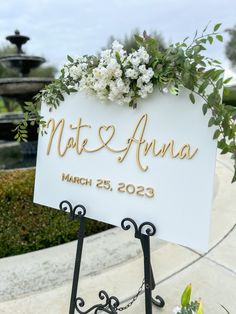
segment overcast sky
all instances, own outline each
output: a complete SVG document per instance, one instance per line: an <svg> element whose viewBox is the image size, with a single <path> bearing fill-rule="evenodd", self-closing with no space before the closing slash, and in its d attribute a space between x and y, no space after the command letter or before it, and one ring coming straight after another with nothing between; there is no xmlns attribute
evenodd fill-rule
<svg viewBox="0 0 236 314"><path fill-rule="evenodd" d="M116 0L42 0L38 1L28 0L0 0L0 44L6 44L5 37L18 29L25 35L31 36L31 41L26 45L28 53L47 57L48 63L58 67L62 66L66 59L67 54L74 56L95 53L106 44L110 34L120 39L136 28L149 31L154 30L161 33L167 43L182 40L187 36L193 36L196 29L201 30L210 20L213 25L219 22L223 22L223 29L233 27L236 23L236 0L230 0ZM225 68L231 68L225 56L223 44L218 43L213 47L209 47L207 54L222 61ZM228 39L227 33L224 40Z"/></svg>

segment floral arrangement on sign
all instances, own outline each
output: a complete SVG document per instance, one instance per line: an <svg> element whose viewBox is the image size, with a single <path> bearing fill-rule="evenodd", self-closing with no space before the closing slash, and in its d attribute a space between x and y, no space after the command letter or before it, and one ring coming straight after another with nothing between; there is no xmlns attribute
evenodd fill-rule
<svg viewBox="0 0 236 314"><path fill-rule="evenodd" d="M28 123L40 125L42 134L45 122L38 112L42 101L46 103L51 110L57 108L64 99L64 95L80 91L84 91L90 94L94 94L102 101L107 100L136 109L139 99L148 97L156 88L162 93L169 93L177 96L181 87L185 87L190 91L189 96L191 102L195 104L195 95L199 95L204 101L202 109L204 116L210 109L211 115L209 122L209 127L216 126L213 138L218 140L218 146L222 154L231 153L235 162L232 182L236 181L236 125L234 119L236 115L236 107L223 105L221 97L223 85L229 82L231 78L224 80L223 75L224 71L219 61L202 55L207 43L212 45L215 39L222 42L224 38L218 32L221 24L217 23L211 32L207 32L208 25L199 35L197 31L194 37L190 42L188 37L181 42L171 45L163 51L163 49L159 49L157 40L148 36L146 32L141 36L136 35L135 38L140 48L129 53L124 48L118 41L114 41L111 48L101 52L99 56L85 56L74 59L68 55L68 62L61 70L60 77L37 94L34 99L34 103L25 103L24 120L16 128L16 141L27 141L27 127Z"/></svg>

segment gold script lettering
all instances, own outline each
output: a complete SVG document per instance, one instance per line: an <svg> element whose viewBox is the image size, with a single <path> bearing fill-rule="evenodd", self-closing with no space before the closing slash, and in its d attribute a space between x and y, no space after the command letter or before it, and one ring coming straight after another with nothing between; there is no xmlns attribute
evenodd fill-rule
<svg viewBox="0 0 236 314"><path fill-rule="evenodd" d="M54 139L56 140L57 152L60 157L64 157L69 149L75 149L77 154L80 155L83 153L94 153L104 149L115 154L120 154L117 159L120 163L124 162L128 155L130 155L133 150L135 151L136 163L140 170L144 171L148 171L148 165L144 165L142 159L150 154L154 157L158 157L165 158L168 152L168 157L172 159L176 158L190 160L194 158L198 151L197 147L194 151L189 144L185 144L178 148L175 147L176 145L173 139L167 143L161 144L157 144L158 142L155 138L148 142L145 138L145 133L148 121L148 115L144 113L141 117L135 127L130 137L126 141L124 146L120 148L116 148L112 147L112 141L117 133L114 125L100 126L97 131L97 135L99 143L97 147L88 147L89 142L88 138L81 138L81 128L88 128L92 129L91 125L82 123L82 118L78 119L77 125L74 126L70 124L69 126L72 131L75 131L75 137L72 136L62 141L63 134L65 127L65 119L61 119L56 123L54 119L50 119L47 124L47 128L51 128L47 149L47 155L49 155L51 151Z"/></svg>

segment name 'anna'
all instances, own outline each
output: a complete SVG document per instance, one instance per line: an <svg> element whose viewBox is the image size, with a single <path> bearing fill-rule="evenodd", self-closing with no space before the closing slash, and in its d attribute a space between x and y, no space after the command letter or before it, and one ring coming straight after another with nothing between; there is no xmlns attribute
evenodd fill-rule
<svg viewBox="0 0 236 314"><path fill-rule="evenodd" d="M65 156L69 149L75 149L78 155L85 153L95 153L103 149L106 149L112 153L118 155L117 160L121 163L125 160L131 150L132 147L135 146L136 158L136 162L139 168L143 171L148 171L148 165L144 165L142 159L150 153L154 158L159 157L164 158L168 153L171 159L175 158L191 160L195 156L198 151L198 148L192 150L190 144L184 144L177 149L174 140L170 140L167 144L163 144L158 147L157 140L153 138L150 142L145 139L145 131L147 127L148 115L144 114L139 120L130 137L125 141L125 145L120 148L116 148L112 147L112 141L117 133L114 125L102 126L98 128L97 134L99 142L98 146L93 148L89 147L89 139L87 138L81 139L81 129L88 128L92 128L92 126L87 124L82 124L82 118L79 118L77 125L73 126L71 123L69 126L70 130L75 132L74 136L68 138L68 140L63 140L63 135L65 127L65 119L61 119L56 123L54 119L50 119L47 124L47 128L51 128L47 150L47 155L49 155L54 141L56 141L58 155L61 157Z"/></svg>

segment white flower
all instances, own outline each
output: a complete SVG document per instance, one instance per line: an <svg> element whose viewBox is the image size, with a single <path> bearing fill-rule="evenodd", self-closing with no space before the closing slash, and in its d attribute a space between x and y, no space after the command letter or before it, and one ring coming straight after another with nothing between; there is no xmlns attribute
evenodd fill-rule
<svg viewBox="0 0 236 314"><path fill-rule="evenodd" d="M137 79L139 74L138 71L137 71L133 69L130 68L126 70L125 75L127 78L136 79Z"/></svg>
<svg viewBox="0 0 236 314"><path fill-rule="evenodd" d="M123 45L119 42L116 40L112 43L112 54L114 58L116 58L116 54L117 52L119 56L121 61L125 61L124 60L127 54L125 50L123 49Z"/></svg>
<svg viewBox="0 0 236 314"><path fill-rule="evenodd" d="M150 76L146 74L142 76L141 77L142 82L147 83L149 83L150 79Z"/></svg>
<svg viewBox="0 0 236 314"><path fill-rule="evenodd" d="M152 68L148 68L141 77L143 82L148 83L150 81L154 74L154 70L153 72Z"/></svg>
<svg viewBox="0 0 236 314"><path fill-rule="evenodd" d="M101 61L104 62L108 63L110 61L111 55L111 49L106 49L108 50L103 50L101 53Z"/></svg>
<svg viewBox="0 0 236 314"><path fill-rule="evenodd" d="M153 85L151 81L154 73L151 67L146 68L150 58L148 53L144 47L140 47L138 50L133 52L128 55L122 44L117 41L113 41L111 49L107 49L101 52L100 58L98 60L98 64L92 64L93 59L85 57L79 57L74 62L64 66L64 77L67 78L69 77L73 79L73 86L77 87L79 91L85 90L87 93L96 94L101 101L108 99L121 105L129 104L137 94L141 97L144 98L153 91ZM136 84L138 91L133 89L133 84ZM92 72L87 70L92 66Z"/></svg>
<svg viewBox="0 0 236 314"><path fill-rule="evenodd" d="M117 78L122 76L122 72L121 69L116 69L114 72L115 77Z"/></svg>
<svg viewBox="0 0 236 314"><path fill-rule="evenodd" d="M148 63L150 58L149 55L144 47L140 47L137 52L137 53L141 59L142 61L143 62L147 64Z"/></svg>
<svg viewBox="0 0 236 314"><path fill-rule="evenodd" d="M167 87L164 87L162 90L163 93L166 94L169 92Z"/></svg>
<svg viewBox="0 0 236 314"><path fill-rule="evenodd" d="M145 74L147 70L146 65L140 65L139 68L140 73Z"/></svg>
<svg viewBox="0 0 236 314"><path fill-rule="evenodd" d="M96 69L93 69L93 74L96 79L100 79L98 78L101 77L101 73L99 69L98 68L94 68Z"/></svg>
<svg viewBox="0 0 236 314"><path fill-rule="evenodd" d="M152 93L153 91L153 85L154 84L150 83L146 85L145 88L148 93Z"/></svg>
<svg viewBox="0 0 236 314"><path fill-rule="evenodd" d="M148 94L153 92L153 85L154 84L151 83L141 86L140 90L138 91L138 95L142 98L146 98Z"/></svg>
<svg viewBox="0 0 236 314"><path fill-rule="evenodd" d="M110 61L107 65L107 69L111 71L115 71L118 67L120 70L120 65L118 63L116 59L112 58L111 60L110 58Z"/></svg>
<svg viewBox="0 0 236 314"><path fill-rule="evenodd" d="M122 79L120 78L116 80L116 84L118 89L121 90L124 88L124 83Z"/></svg>
<svg viewBox="0 0 236 314"><path fill-rule="evenodd" d="M93 84L95 85L93 86L96 91L103 91L106 87L107 85L105 81L101 80L97 81Z"/></svg>
<svg viewBox="0 0 236 314"><path fill-rule="evenodd" d="M181 310L182 309L178 306L176 306L173 310L173 314L176 314L180 312Z"/></svg>
<svg viewBox="0 0 236 314"><path fill-rule="evenodd" d="M143 84L142 78L140 76L137 81L137 86L138 88L142 88Z"/></svg>
<svg viewBox="0 0 236 314"><path fill-rule="evenodd" d="M131 64L136 67L138 67L141 63L141 59L138 57L132 57L130 60Z"/></svg>
<svg viewBox="0 0 236 314"><path fill-rule="evenodd" d="M76 80L81 77L81 76L83 72L82 68L78 66L74 66L76 65L73 66L69 68L69 73L71 77L75 80Z"/></svg>
<svg viewBox="0 0 236 314"><path fill-rule="evenodd" d="M126 94L130 92L130 82L127 82L124 87L123 92Z"/></svg>
<svg viewBox="0 0 236 314"><path fill-rule="evenodd" d="M118 52L122 50L123 50L123 46L119 41L115 40L112 44L112 48L113 50Z"/></svg>
<svg viewBox="0 0 236 314"><path fill-rule="evenodd" d="M79 57L75 60L77 64L78 63L87 63L88 59L86 56L82 56L84 57Z"/></svg>
<svg viewBox="0 0 236 314"><path fill-rule="evenodd" d="M130 103L132 99L130 95L127 96L123 98L125 99L123 99L124 103L129 104Z"/></svg>

